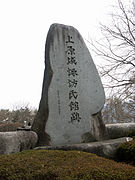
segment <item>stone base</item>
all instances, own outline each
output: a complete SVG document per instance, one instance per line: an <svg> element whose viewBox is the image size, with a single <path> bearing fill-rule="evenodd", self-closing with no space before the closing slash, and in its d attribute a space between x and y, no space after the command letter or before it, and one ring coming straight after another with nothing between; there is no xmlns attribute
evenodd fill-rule
<svg viewBox="0 0 135 180"><path fill-rule="evenodd" d="M99 156L105 157L108 158L114 158L115 156L116 150L119 145L125 142L131 141L133 139L129 137L124 137L122 138L110 140L108 140L97 142L88 143L76 144L69 145L57 146L45 146L33 148L36 150L43 150L41 149L48 150L66 150L64 151L71 150L75 150L87 152L97 154Z"/></svg>

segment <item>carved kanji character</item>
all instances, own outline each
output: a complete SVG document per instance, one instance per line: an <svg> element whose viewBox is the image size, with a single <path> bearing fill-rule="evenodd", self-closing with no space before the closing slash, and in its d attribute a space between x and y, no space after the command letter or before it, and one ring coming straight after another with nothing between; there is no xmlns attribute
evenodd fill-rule
<svg viewBox="0 0 135 180"><path fill-rule="evenodd" d="M76 87L78 82L78 81L74 79L72 80L68 79L69 88Z"/></svg>
<svg viewBox="0 0 135 180"><path fill-rule="evenodd" d="M72 64L76 65L77 63L75 57L68 57L68 61L67 64Z"/></svg>
<svg viewBox="0 0 135 180"><path fill-rule="evenodd" d="M66 43L74 43L72 40L72 36L67 36L68 40L67 39Z"/></svg>
<svg viewBox="0 0 135 180"><path fill-rule="evenodd" d="M72 100L69 105L70 107L71 112L72 110L76 111L79 110L79 103L75 101L76 102L72 102Z"/></svg>
<svg viewBox="0 0 135 180"><path fill-rule="evenodd" d="M69 67L67 71L68 72L68 76L74 76L74 78L77 74L78 76L77 71L75 68L70 69Z"/></svg>
<svg viewBox="0 0 135 180"><path fill-rule="evenodd" d="M75 48L74 48L71 46L67 46L67 54L70 55L75 55Z"/></svg>
<svg viewBox="0 0 135 180"><path fill-rule="evenodd" d="M76 91L72 90L69 92L69 99L73 98L72 97L76 99L77 99L78 95Z"/></svg>
<svg viewBox="0 0 135 180"><path fill-rule="evenodd" d="M71 124L73 121L77 121L80 122L81 118L78 112L73 112L71 115Z"/></svg>

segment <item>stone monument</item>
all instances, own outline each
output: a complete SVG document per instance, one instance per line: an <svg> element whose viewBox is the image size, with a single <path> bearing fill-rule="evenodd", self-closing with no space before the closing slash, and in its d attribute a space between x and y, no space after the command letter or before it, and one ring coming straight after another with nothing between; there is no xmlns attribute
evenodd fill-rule
<svg viewBox="0 0 135 180"><path fill-rule="evenodd" d="M32 130L38 134L38 145L59 145L72 144L92 141L99 140L103 139L105 132L105 127L100 115L100 112L104 104L105 99L104 90L101 81L94 63L90 54L87 48L83 39L78 31L74 27L58 24L52 24L49 30L47 37L45 49L45 69L43 82L42 93L39 109L32 126Z"/></svg>

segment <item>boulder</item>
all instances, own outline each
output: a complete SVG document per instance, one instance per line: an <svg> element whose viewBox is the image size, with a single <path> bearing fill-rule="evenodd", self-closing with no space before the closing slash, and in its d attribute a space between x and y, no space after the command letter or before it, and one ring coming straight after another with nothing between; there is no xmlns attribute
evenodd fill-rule
<svg viewBox="0 0 135 180"><path fill-rule="evenodd" d="M5 154L16 153L21 151L30 149L34 148L37 142L38 138L36 133L32 131L17 131L13 132L0 132L0 154Z"/></svg>
<svg viewBox="0 0 135 180"><path fill-rule="evenodd" d="M114 124L106 124L105 127L106 125L106 130L108 135L108 139L111 139L123 137L127 136L128 133L134 130L135 130L135 123L118 123Z"/></svg>

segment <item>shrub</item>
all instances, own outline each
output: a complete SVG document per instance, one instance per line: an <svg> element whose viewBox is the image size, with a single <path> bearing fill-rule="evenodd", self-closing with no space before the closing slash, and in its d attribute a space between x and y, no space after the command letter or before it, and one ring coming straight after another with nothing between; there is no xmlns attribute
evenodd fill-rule
<svg viewBox="0 0 135 180"><path fill-rule="evenodd" d="M117 149L116 153L116 157L118 161L121 161L133 164L134 166L135 164L135 140L132 140L132 141L121 144Z"/></svg>
<svg viewBox="0 0 135 180"><path fill-rule="evenodd" d="M127 137L131 137L134 138L135 136L135 130L133 130L127 133Z"/></svg>
<svg viewBox="0 0 135 180"><path fill-rule="evenodd" d="M98 180L128 180L126 179L135 180L135 167L125 164L115 162L115 161L96 156L96 155L89 153L77 151L60 151L54 150L56 151L50 150L32 150L30 151L25 151L20 153L7 155L1 155L0 162L0 174L1 180L93 180L91 179Z"/></svg>

